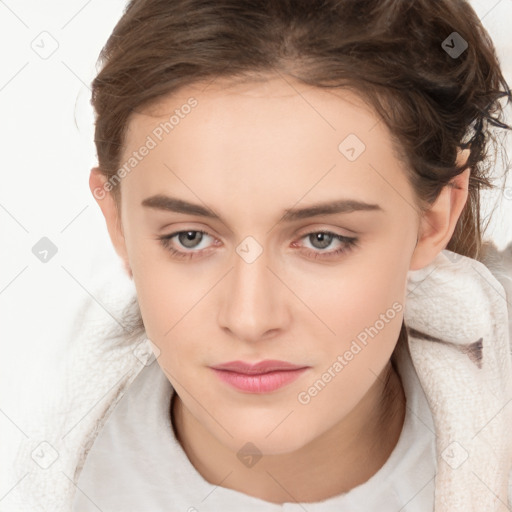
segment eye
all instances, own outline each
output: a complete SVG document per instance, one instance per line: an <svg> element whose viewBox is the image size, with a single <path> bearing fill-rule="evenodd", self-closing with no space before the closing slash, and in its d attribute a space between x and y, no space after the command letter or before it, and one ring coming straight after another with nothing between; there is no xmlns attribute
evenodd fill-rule
<svg viewBox="0 0 512 512"><path fill-rule="evenodd" d="M214 238L204 231L198 230L188 230L174 233L170 235L166 235L158 238L164 247L175 257L181 259L189 259L195 257L196 254L205 250L206 249L200 247L205 238L205 237ZM184 251L174 248L172 240L176 237L178 245L187 249L200 249L193 251Z"/></svg>
<svg viewBox="0 0 512 512"><path fill-rule="evenodd" d="M348 252L357 246L358 239L354 237L348 237L327 231L318 231L305 234L300 238L309 240L314 249L318 249L321 251L315 250L307 249L306 254L316 259L329 258L335 258L335 257ZM329 251L322 250L325 249L332 245L333 241L337 242L341 245L336 249Z"/></svg>
<svg viewBox="0 0 512 512"><path fill-rule="evenodd" d="M321 258L334 258L351 250L357 245L358 239L353 237L347 237L328 231L313 231L300 236L300 240L306 239L310 242L314 250L308 248L304 251L308 257L316 259ZM214 238L206 232L199 230L185 230L158 237L158 239L166 250L170 252L173 257L179 259L191 259L197 257L211 245L207 243L201 244L209 238ZM334 241L342 244L336 249L329 251L324 250L332 245ZM297 247L298 243L294 242L292 246ZM218 241L213 243L218 246ZM180 247L186 250L179 250ZM174 247L178 244L178 248Z"/></svg>

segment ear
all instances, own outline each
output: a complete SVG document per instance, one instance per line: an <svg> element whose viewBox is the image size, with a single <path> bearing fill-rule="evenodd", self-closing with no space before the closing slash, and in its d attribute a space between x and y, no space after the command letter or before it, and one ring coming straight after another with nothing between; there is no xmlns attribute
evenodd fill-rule
<svg viewBox="0 0 512 512"><path fill-rule="evenodd" d="M469 180L471 169L468 167L460 174L451 180L441 191L437 199L425 213L420 220L417 244L411 259L410 270L420 269L430 264L441 251L446 248L451 238L468 197ZM460 150L457 160L458 165L466 162L470 152L468 148L462 152Z"/></svg>
<svg viewBox="0 0 512 512"><path fill-rule="evenodd" d="M105 218L106 223L109 235L118 256L122 259L125 270L131 279L133 276L129 263L125 240L121 222L121 216L111 191L112 187L107 178L101 171L96 167L91 169L89 180L89 186L91 191Z"/></svg>

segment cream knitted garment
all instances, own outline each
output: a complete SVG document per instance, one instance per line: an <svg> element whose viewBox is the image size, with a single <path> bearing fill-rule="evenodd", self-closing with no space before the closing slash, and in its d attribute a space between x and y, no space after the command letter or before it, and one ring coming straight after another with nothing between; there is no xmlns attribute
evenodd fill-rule
<svg viewBox="0 0 512 512"><path fill-rule="evenodd" d="M425 269L409 272L405 312L411 357L432 411L436 432L437 472L436 478L435 512L503 512L507 509L509 477L512 464L512 364L507 306L512 310L512 297L507 297L501 280L512 275L496 274L500 280L482 263L445 250ZM71 511L77 480L89 449L108 416L142 368L154 359L151 347L140 324L140 314L131 281L124 290L121 285L114 291L105 286L94 295L113 312L113 316L122 319L122 329L91 298L87 299L76 318L76 331L69 345L66 368L59 400L44 404L31 404L31 421L40 428L20 445L14 471L17 484L0 502L1 512Z"/></svg>
<svg viewBox="0 0 512 512"><path fill-rule="evenodd" d="M488 268L478 261L445 250L426 268L409 273L408 292L404 318L408 331L411 356L433 414L436 436L437 467L435 505L435 512L464 511L507 511L508 481L512 462L512 373L507 304L505 290Z"/></svg>

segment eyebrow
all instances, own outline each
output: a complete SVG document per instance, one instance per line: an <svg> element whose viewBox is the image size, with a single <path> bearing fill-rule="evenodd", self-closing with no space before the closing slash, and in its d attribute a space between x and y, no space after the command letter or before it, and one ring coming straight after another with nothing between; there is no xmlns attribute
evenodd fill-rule
<svg viewBox="0 0 512 512"><path fill-rule="evenodd" d="M336 201L320 203L306 207L286 209L280 221L281 222L291 222L317 216L344 213L349 213L357 211L371 211L384 212L383 208L379 205L352 199L345 199ZM159 194L147 198L142 201L142 206L154 209L199 216L220 221L224 223L223 219L216 214L210 209L199 204L192 203L176 198Z"/></svg>

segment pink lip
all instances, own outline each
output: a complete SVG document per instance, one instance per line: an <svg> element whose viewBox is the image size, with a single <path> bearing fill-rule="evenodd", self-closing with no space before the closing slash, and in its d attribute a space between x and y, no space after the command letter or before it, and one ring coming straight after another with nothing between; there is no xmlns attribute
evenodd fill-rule
<svg viewBox="0 0 512 512"><path fill-rule="evenodd" d="M295 370L301 368L305 368L304 366L294 365L285 361L273 360L264 360L254 364L246 363L242 361L233 361L213 366L212 368L220 370L227 370L234 371L238 373L249 374L259 374L281 370Z"/></svg>
<svg viewBox="0 0 512 512"><path fill-rule="evenodd" d="M254 393L264 393L273 391L282 387L298 378L308 367L295 365L283 361L271 360L265 360L253 365L239 361L234 361L212 367L212 368L221 380L242 391Z"/></svg>

